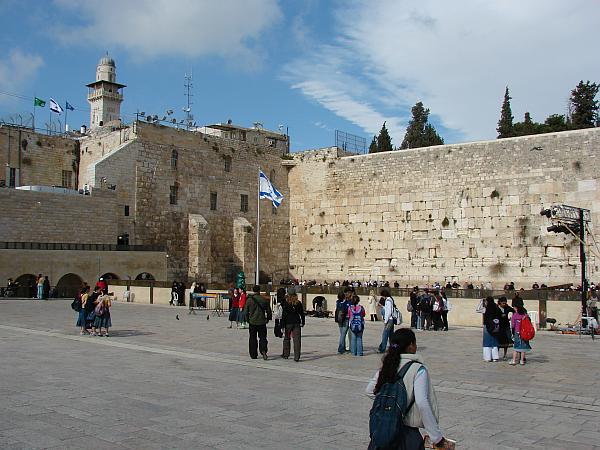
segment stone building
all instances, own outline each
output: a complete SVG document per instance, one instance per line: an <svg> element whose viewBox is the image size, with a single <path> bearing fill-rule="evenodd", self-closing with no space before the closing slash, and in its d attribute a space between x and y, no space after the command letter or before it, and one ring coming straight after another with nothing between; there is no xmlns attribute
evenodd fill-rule
<svg viewBox="0 0 600 450"><path fill-rule="evenodd" d="M589 235L590 277L594 281L598 271L596 255L600 254L593 240L600 242L600 237L594 225L600 223L600 166L597 159L600 146L600 128L472 143L458 144L356 156L342 156L335 148L296 154L289 174L290 204L290 272L304 280L367 279L398 281L403 285L423 284L449 280L491 282L498 288L511 279L519 286L530 287L533 282L551 284L578 283L580 267L577 240L570 235L549 233L546 229L550 224L547 218L540 215L540 210L556 202L591 209L593 235Z"/></svg>
<svg viewBox="0 0 600 450"><path fill-rule="evenodd" d="M255 271L258 170L262 169L284 196L288 197L287 170L283 164L288 151L287 136L259 128L243 128L230 123L207 126L200 130L185 130L137 120L131 127L104 127L81 139L80 182L91 187L108 186L116 190L119 215L116 219L121 235L127 235L130 244L145 245L165 245L168 256L169 279L215 281L230 281L238 270L243 270L249 280L254 278ZM288 273L289 249L289 217L287 200L276 210L264 199L261 204L260 267L264 277L286 277Z"/></svg>
<svg viewBox="0 0 600 450"><path fill-rule="evenodd" d="M79 145L77 141L65 136L48 136L36 133L28 128L3 124L0 127L0 186L13 187L32 185L57 186L73 189L77 186L78 163Z"/></svg>

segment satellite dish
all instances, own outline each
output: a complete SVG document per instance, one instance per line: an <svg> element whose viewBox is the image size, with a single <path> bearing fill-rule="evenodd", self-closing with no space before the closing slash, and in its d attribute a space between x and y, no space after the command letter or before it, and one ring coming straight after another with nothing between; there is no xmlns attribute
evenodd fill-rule
<svg viewBox="0 0 600 450"><path fill-rule="evenodd" d="M166 120L166 116L163 116L161 120L164 121Z"/></svg>
<svg viewBox="0 0 600 450"><path fill-rule="evenodd" d="M180 124L183 124L184 123L184 119L182 119L181 121L180 119Z"/></svg>
<svg viewBox="0 0 600 450"><path fill-rule="evenodd" d="M177 119L174 118L170 121L174 124L178 123L177 122Z"/></svg>
<svg viewBox="0 0 600 450"><path fill-rule="evenodd" d="M149 122L153 121L152 120L152 116L150 115L146 117L146 120Z"/></svg>

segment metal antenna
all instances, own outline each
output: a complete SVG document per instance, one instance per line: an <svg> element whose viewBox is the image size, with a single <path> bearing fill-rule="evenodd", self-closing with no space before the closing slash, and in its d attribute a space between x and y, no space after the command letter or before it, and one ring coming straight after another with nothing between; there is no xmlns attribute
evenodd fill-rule
<svg viewBox="0 0 600 450"><path fill-rule="evenodd" d="M184 77L185 81L184 85L185 91L184 95L186 96L187 100L187 107L183 109L186 114L186 129L190 130L189 129L193 119L193 115L191 113L191 106L193 103L191 99L193 96L192 90L193 86L192 80L193 76L192 70L190 70L190 74L188 76L187 72Z"/></svg>

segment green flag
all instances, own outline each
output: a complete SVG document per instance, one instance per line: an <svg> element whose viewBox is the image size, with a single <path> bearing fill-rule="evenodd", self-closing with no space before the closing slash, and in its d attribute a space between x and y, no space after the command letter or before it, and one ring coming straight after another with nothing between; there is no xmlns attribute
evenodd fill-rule
<svg viewBox="0 0 600 450"><path fill-rule="evenodd" d="M47 102L39 98L35 97L34 100L34 106L44 107L46 103Z"/></svg>

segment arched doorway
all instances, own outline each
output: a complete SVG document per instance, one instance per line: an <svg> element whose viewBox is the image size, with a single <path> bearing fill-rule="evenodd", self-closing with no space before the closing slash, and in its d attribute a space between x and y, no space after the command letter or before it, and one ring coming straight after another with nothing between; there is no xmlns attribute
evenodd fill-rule
<svg viewBox="0 0 600 450"><path fill-rule="evenodd" d="M109 282L112 280L118 280L120 279L119 276L113 273L106 273L102 275L101 278L106 281Z"/></svg>
<svg viewBox="0 0 600 450"><path fill-rule="evenodd" d="M14 281L19 284L19 288L17 290L17 297L25 297L34 298L36 293L36 276L32 274L23 274L14 280Z"/></svg>
<svg viewBox="0 0 600 450"><path fill-rule="evenodd" d="M60 279L56 285L56 289L59 297L64 298L74 298L83 284L82 278L76 274L72 273L69 273L60 278Z"/></svg>
<svg viewBox="0 0 600 450"><path fill-rule="evenodd" d="M151 274L147 272L142 272L136 276L135 280L155 280L155 277Z"/></svg>

